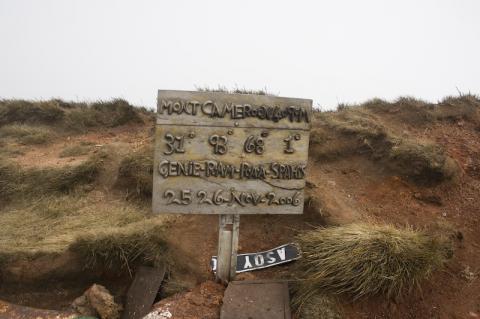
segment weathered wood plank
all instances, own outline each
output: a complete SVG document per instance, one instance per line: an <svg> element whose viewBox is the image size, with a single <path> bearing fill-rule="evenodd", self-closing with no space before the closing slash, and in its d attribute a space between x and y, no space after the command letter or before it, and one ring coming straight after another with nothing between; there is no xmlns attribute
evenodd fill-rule
<svg viewBox="0 0 480 319"><path fill-rule="evenodd" d="M146 267L142 266L138 268L133 281L128 291L125 305L125 309L122 315L122 319L139 319L144 317L150 311L165 275L165 266L164 264L161 268Z"/></svg>
<svg viewBox="0 0 480 319"><path fill-rule="evenodd" d="M158 213L234 214L301 214L303 210L305 180L308 154L311 107L311 100L295 99L253 95L195 92L169 91L159 91L158 115L155 142L154 178L153 189L153 212ZM219 108L228 105L238 105L251 107L258 113L259 108L274 108L279 110L279 120L261 119L254 116L232 119L236 113L224 111L222 116L212 117L202 113L201 105L193 116L193 107L209 101ZM293 112L294 116L290 116L288 112Z"/></svg>
<svg viewBox="0 0 480 319"><path fill-rule="evenodd" d="M232 245L233 225L233 215L219 215L219 229L218 252L218 267L216 276L219 281L223 283L228 283L230 279L230 275L231 261L233 249Z"/></svg>
<svg viewBox="0 0 480 319"><path fill-rule="evenodd" d="M240 228L240 215L232 215L233 219L232 230L232 244L231 242L232 249L230 263L230 268L229 279L232 280L235 278L236 272L237 259L238 249L239 234Z"/></svg>

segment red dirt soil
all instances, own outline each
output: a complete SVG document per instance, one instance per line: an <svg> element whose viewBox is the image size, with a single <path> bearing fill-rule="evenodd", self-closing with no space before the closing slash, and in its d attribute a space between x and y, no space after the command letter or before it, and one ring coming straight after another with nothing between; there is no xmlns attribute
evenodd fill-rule
<svg viewBox="0 0 480 319"><path fill-rule="evenodd" d="M456 237L454 255L444 270L434 273L430 281L424 282L421 291L414 291L402 300L388 301L380 297L353 302L346 296L340 296L340 302L345 318L475 318L480 317L480 281L478 277L480 269L480 132L470 124L436 124L427 131L415 132L415 128L408 128L417 136L426 135L444 147L449 155L456 160L461 168L461 175L454 180L430 187L420 186L391 174L376 163L360 155L324 163L317 162L311 153L308 180L318 186L315 190L330 217L326 217L326 222L344 223L356 220L370 220L421 229L435 229L447 223ZM296 231L323 224L323 219L307 211L303 216L241 216L239 252L252 252L265 250L294 240ZM198 281L205 280L210 256L216 254L217 228L218 216L181 216L170 229L171 237L183 240L171 240L180 254L189 256L192 272L196 272ZM271 278L289 278L288 265L240 275L239 279Z"/></svg>
<svg viewBox="0 0 480 319"><path fill-rule="evenodd" d="M320 199L323 216L308 210L302 216L241 216L240 226L239 252L252 252L265 250L293 241L297 232L318 225L341 224L359 220L370 220L422 229L432 229L448 223L456 236L456 247L454 255L443 271L434 273L432 279L422 285L422 292L415 291L401 300L387 301L380 297L352 302L348 296L340 296L340 306L345 318L480 318L480 183L480 131L473 123L461 122L433 124L426 128L405 127L411 135L420 138L427 138L443 146L447 152L459 165L461 173L455 180L429 187L421 186L395 175L365 155L356 155L329 161L319 161L310 153L308 180L317 187L312 190ZM198 284L214 277L209 268L210 257L216 253L218 216L185 215L175 218L168 230L168 237L179 261L187 270L176 276ZM173 318L218 318L222 289L207 281L190 293L172 297L161 302L156 307L162 307L169 303L180 315ZM109 145L120 143L128 146L127 151L137 149L148 142L148 131L151 125L137 126L105 130L71 138L75 141L91 141L96 144ZM61 142L40 150L29 151L17 158L21 165L65 165L58 158L58 153L67 143ZM289 264L237 276L241 279L266 278L270 279L289 278ZM206 315L198 311L205 308ZM56 158L49 162L48 157Z"/></svg>

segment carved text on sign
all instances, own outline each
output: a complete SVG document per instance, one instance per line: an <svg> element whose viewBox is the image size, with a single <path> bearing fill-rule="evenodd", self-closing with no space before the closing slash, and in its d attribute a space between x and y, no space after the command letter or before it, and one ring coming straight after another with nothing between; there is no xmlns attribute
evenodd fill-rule
<svg viewBox="0 0 480 319"><path fill-rule="evenodd" d="M226 136L225 136L214 135L210 136L208 142L209 140L210 145L213 146L213 153L216 154L222 155L226 153L227 151L227 146L228 140Z"/></svg>
<svg viewBox="0 0 480 319"><path fill-rule="evenodd" d="M161 99L158 108L158 113L172 115L172 114L197 116L197 114L202 114L212 118L225 118L236 119L257 118L261 120L267 120L277 122L283 119L287 119L291 122L302 122L309 123L310 119L309 112L303 108L296 106L291 106L283 107L262 105L258 106L247 104L219 103L209 100L202 103L198 101L168 100Z"/></svg>
<svg viewBox="0 0 480 319"><path fill-rule="evenodd" d="M244 149L246 153L251 153L253 152L259 155L263 154L265 148L265 144L263 138L252 135L250 135L246 140L244 144Z"/></svg>
<svg viewBox="0 0 480 319"><path fill-rule="evenodd" d="M306 172L306 164L285 164L274 162L267 165L262 164L253 165L244 161L237 166L219 161L210 160L201 162L197 161L188 161L184 162L164 160L158 164L158 172L161 177L165 178L179 176L202 177L218 177L236 179L264 179L268 177L272 179L282 179L286 180L295 179L304 179Z"/></svg>
<svg viewBox="0 0 480 319"><path fill-rule="evenodd" d="M185 151L183 147L184 143L184 137L182 136L175 136L171 134L166 134L165 137L167 149L164 153L164 154L169 155L175 153L184 153Z"/></svg>
<svg viewBox="0 0 480 319"><path fill-rule="evenodd" d="M167 201L166 205L189 205L195 200L197 204L218 205L226 204L229 205L237 204L243 207L248 206L246 205L256 206L260 204L265 204L269 206L278 206L285 205L298 206L300 203L300 191L294 191L288 196L279 196L274 192L270 192L263 194L252 192L239 192L234 189L228 190L219 189L212 192L201 190L197 191L195 199L192 199L193 193L192 189L176 190L169 189L164 192L164 197Z"/></svg>
<svg viewBox="0 0 480 319"><path fill-rule="evenodd" d="M265 150L265 138L269 134L266 132L262 132L261 136L251 135L247 137L244 143L243 149L245 153L261 155ZM175 136L169 133L168 132L165 136L167 150L163 151L165 155L170 155L174 153L185 153L184 144L185 136ZM222 155L227 153L228 149L228 140L227 136L214 134L209 137L208 141L213 150L214 154ZM294 153L296 151L293 147L293 141L297 141L301 139L301 137L298 133L294 135L289 135L283 140L285 144L284 152L288 154ZM189 132L188 137L193 139L195 136L195 132ZM233 135L233 131L229 130L226 134Z"/></svg>
<svg viewBox="0 0 480 319"><path fill-rule="evenodd" d="M298 134L293 135L295 136L291 136L291 135L284 139L284 141L286 145L284 151L285 153L290 154L295 152L295 150L292 146L292 144L293 140L297 140L297 141L301 139L301 136Z"/></svg>

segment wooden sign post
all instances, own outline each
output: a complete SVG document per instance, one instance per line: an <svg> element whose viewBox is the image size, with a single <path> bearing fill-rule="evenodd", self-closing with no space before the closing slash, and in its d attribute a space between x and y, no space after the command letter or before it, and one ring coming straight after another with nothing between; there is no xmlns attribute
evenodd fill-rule
<svg viewBox="0 0 480 319"><path fill-rule="evenodd" d="M240 215L237 214L233 215L225 215L223 214L219 216L219 235L217 265L218 269L216 275L218 280L224 282L228 282L235 277L236 272L239 228Z"/></svg>
<svg viewBox="0 0 480 319"><path fill-rule="evenodd" d="M219 280L227 282L235 277L240 214L303 214L305 180L307 163L312 100L261 95L233 94L218 92L158 91L152 207L154 213L219 214L219 238L217 276Z"/></svg>

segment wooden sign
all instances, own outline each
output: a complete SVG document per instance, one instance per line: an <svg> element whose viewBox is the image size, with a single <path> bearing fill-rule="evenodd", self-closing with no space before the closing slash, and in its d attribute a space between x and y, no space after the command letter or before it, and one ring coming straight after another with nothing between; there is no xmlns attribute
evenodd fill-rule
<svg viewBox="0 0 480 319"><path fill-rule="evenodd" d="M301 214L303 210L305 181L308 155L309 137L311 118L311 100L271 96L212 92L166 91L159 90L158 95L156 130L153 193L153 212L159 213L224 214Z"/></svg>

